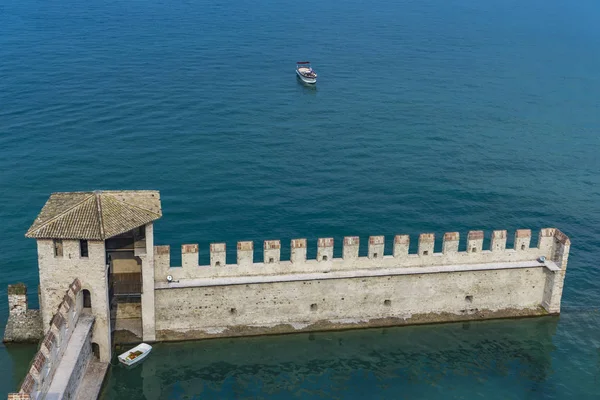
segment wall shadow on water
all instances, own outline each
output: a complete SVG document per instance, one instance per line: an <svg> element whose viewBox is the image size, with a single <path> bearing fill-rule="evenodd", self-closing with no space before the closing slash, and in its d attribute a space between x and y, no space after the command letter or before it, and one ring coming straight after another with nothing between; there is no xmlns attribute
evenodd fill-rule
<svg viewBox="0 0 600 400"><path fill-rule="evenodd" d="M113 366L101 399L216 399L233 398L306 399L393 398L435 398L442 395L453 398L470 398L484 386L487 393L497 387L499 398L511 398L507 389L521 399L524 392L539 395L545 391L552 391L552 359L551 354L555 348L552 342L558 319L551 317L517 320L493 321L319 333L158 344L149 358L140 366L131 370Z"/></svg>
<svg viewBox="0 0 600 400"><path fill-rule="evenodd" d="M18 391L21 383L28 371L32 360L38 350L38 346L35 344L2 344L0 347L4 348L8 356L4 359L12 361L10 370L12 374L1 375L0 380L3 381L2 385L14 391ZM3 367L7 370L8 364Z"/></svg>

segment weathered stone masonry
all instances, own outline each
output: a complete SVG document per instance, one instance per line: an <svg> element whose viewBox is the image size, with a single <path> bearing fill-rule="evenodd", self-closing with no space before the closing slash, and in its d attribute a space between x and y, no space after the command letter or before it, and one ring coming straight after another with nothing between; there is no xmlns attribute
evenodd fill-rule
<svg viewBox="0 0 600 400"><path fill-rule="evenodd" d="M469 232L466 243L466 251L459 251L459 233L451 232L444 235L441 253L434 253L435 238L433 234L420 234L417 254L409 254L410 238L406 235L395 236L392 255L384 255L384 236L370 236L367 257L359 257L359 237L345 237L341 258L333 258L334 239L328 238L318 239L316 260L306 260L307 240L292 239L290 261L280 261L281 242L276 240L264 241L263 263L253 263L253 242L239 242L237 246L237 264L226 264L225 243L210 244L210 266L198 266L199 245L194 244L182 245L182 267L171 267L169 246L156 246L154 251L155 271L155 327L157 340L174 340L362 327L555 314L560 313L560 301L570 243L563 233L551 227L540 231L537 247L530 246L531 230L518 230L515 234L513 249L506 249L507 231L493 231L489 250L483 250L484 234L481 230Z"/></svg>
<svg viewBox="0 0 600 400"><path fill-rule="evenodd" d="M28 309L27 288L24 284L8 285L9 317L5 331L3 341L6 342L38 342L43 335L42 320L40 310L32 309Z"/></svg>

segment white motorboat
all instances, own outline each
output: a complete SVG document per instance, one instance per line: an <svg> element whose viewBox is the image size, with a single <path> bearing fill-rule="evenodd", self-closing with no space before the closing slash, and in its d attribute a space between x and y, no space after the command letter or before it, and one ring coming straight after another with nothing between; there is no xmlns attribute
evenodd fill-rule
<svg viewBox="0 0 600 400"><path fill-rule="evenodd" d="M138 363L144 359L151 353L152 347L145 343L141 343L141 344L122 354L118 356L119 361L123 364L127 366L131 366Z"/></svg>
<svg viewBox="0 0 600 400"><path fill-rule="evenodd" d="M317 78L317 73L313 70L309 61L303 61L297 62L296 71L299 78L304 82L310 84L316 84Z"/></svg>

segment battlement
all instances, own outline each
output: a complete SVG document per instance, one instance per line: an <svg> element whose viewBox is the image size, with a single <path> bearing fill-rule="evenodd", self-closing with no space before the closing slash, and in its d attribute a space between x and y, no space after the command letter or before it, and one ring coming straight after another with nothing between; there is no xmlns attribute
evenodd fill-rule
<svg viewBox="0 0 600 400"><path fill-rule="evenodd" d="M307 239L292 239L290 243L290 260L281 260L281 240L266 240L263 244L262 262L254 262L254 243L250 241L241 241L237 243L237 254L236 263L227 263L227 243L211 243L209 251L210 265L199 265L200 248L198 244L185 244L181 246L182 260L182 267L171 267L170 262L170 246L154 246L155 278L156 282L164 282L167 275L171 275L175 280L217 277L322 272L358 269L421 267L532 261L544 259L560 268L565 265L570 242L567 236L555 228L545 228L539 232L537 246L531 246L532 231L528 229L520 229L515 232L513 246L507 249L508 234L506 230L493 231L487 241L483 231L469 231L461 251L461 240L459 232L449 232L442 235L441 252L436 252L436 238L434 233L419 234L416 253L410 253L410 235L395 235L391 254L386 254L385 236L369 236L366 256L359 255L361 238L354 236L346 236L342 242L341 258L334 258L335 238L319 238L316 242L316 255L314 259L307 259Z"/></svg>
<svg viewBox="0 0 600 400"><path fill-rule="evenodd" d="M64 381L64 378L54 379L56 372L67 349L76 326L80 323L83 307L81 292L81 282L76 278L69 286L58 308L51 321L50 328L46 333L36 354L18 393L9 394L9 398L17 399L21 396L31 396L35 398L42 397L49 393L62 398L57 392L52 391L53 385L56 385L56 381ZM92 326L93 317L89 316L90 320L87 327L88 336ZM24 286L18 288L19 295L27 291ZM71 384L76 386L77 382Z"/></svg>

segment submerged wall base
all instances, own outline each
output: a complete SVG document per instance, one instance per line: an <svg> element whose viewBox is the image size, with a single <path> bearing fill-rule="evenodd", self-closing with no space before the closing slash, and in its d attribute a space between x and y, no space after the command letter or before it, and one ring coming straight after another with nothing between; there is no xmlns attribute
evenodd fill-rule
<svg viewBox="0 0 600 400"><path fill-rule="evenodd" d="M404 317L394 317L378 318L367 320L325 320L314 323L307 323L301 322L286 324L279 324L268 326L261 326L241 325L209 328L200 330L177 331L171 330L157 330L157 341L179 341L231 337L254 336L326 331L361 329L367 328L400 326L472 321L476 320L507 319L558 315L548 313L542 306L530 309L507 309L494 311L490 310L466 309L462 314L442 313L428 313L411 315Z"/></svg>

